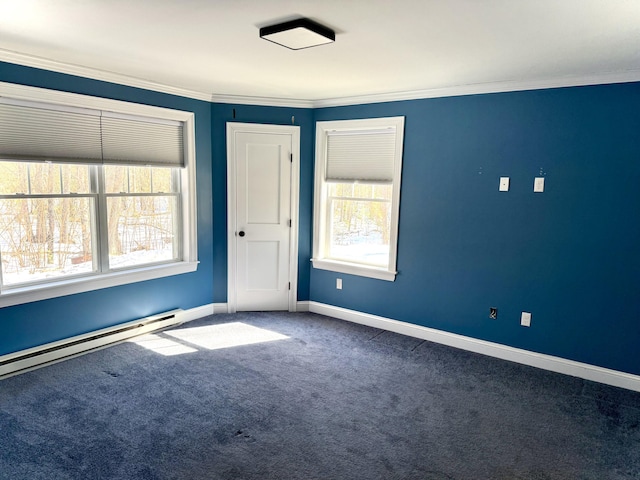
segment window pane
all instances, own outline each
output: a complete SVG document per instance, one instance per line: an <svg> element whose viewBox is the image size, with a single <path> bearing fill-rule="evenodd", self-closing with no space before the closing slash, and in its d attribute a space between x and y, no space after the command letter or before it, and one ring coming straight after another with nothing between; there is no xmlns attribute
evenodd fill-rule
<svg viewBox="0 0 640 480"><path fill-rule="evenodd" d="M61 194L61 188L60 165L48 163L33 163L31 164L27 164L30 182L30 194Z"/></svg>
<svg viewBox="0 0 640 480"><path fill-rule="evenodd" d="M0 162L0 195L29 194L90 193L89 182L89 167L85 165L74 165L46 163Z"/></svg>
<svg viewBox="0 0 640 480"><path fill-rule="evenodd" d="M28 172L26 163L16 162L0 162L0 195L12 195L17 193L28 194Z"/></svg>
<svg viewBox="0 0 640 480"><path fill-rule="evenodd" d="M354 184L354 197L365 198L373 198L373 189L374 191L373 185L369 184Z"/></svg>
<svg viewBox="0 0 640 480"><path fill-rule="evenodd" d="M105 175L105 181L106 193L151 193L151 167L141 167L123 166L107 165L104 167Z"/></svg>
<svg viewBox="0 0 640 480"><path fill-rule="evenodd" d="M172 175L173 169L169 168L154 167L150 170L152 170L152 175L153 193L168 193L173 191L172 186Z"/></svg>
<svg viewBox="0 0 640 480"><path fill-rule="evenodd" d="M392 199L393 186L389 184L390 185L384 184L379 184L377 185L373 185L373 189L372 198L381 199L391 201Z"/></svg>
<svg viewBox="0 0 640 480"><path fill-rule="evenodd" d="M114 196L107 198L107 204L110 269L122 268L177 259L176 228L177 196Z"/></svg>
<svg viewBox="0 0 640 480"><path fill-rule="evenodd" d="M106 165L104 168L106 193L167 193L172 192L171 183L172 168L154 167L141 166L143 167Z"/></svg>
<svg viewBox="0 0 640 480"><path fill-rule="evenodd" d="M128 169L129 181L129 193L151 193L151 167L125 167Z"/></svg>
<svg viewBox="0 0 640 480"><path fill-rule="evenodd" d="M368 199L376 199L391 200L391 196L393 188L392 184L377 184L355 183L328 183L329 190L328 195L331 197L342 197Z"/></svg>
<svg viewBox="0 0 640 480"><path fill-rule="evenodd" d="M389 262L391 203L386 201L338 200L330 198L331 228L329 242L329 258L344 260L380 266L387 266Z"/></svg>
<svg viewBox="0 0 640 480"><path fill-rule="evenodd" d="M105 184L105 189L107 193L128 193L128 167L107 165L102 168L104 168Z"/></svg>
<svg viewBox="0 0 640 480"><path fill-rule="evenodd" d="M62 189L62 193L76 193L81 194L86 193L90 193L89 169L90 167L86 165L72 165L60 165L61 171Z"/></svg>
<svg viewBox="0 0 640 480"><path fill-rule="evenodd" d="M4 286L93 272L91 217L93 198L62 198L32 199L0 199L0 253Z"/></svg>

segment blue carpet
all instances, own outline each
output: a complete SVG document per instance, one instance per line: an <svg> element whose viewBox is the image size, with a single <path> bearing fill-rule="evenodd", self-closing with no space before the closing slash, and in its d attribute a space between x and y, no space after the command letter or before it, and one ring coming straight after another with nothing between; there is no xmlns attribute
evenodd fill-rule
<svg viewBox="0 0 640 480"><path fill-rule="evenodd" d="M8 379L0 381L0 478L15 480L102 479L153 480L183 479L308 480L475 480L576 479L611 480L640 479L640 394L544 371L314 314L248 313L203 318L139 343L129 342ZM288 338L219 349L219 326L238 321Z"/></svg>

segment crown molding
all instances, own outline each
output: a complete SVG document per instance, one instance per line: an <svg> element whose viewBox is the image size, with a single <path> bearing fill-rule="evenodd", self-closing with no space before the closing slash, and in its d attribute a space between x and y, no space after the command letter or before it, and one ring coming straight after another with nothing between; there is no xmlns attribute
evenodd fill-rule
<svg viewBox="0 0 640 480"><path fill-rule="evenodd" d="M0 49L0 61L108 82L189 98L217 103L300 108L321 108L435 98L558 88L634 82L640 82L640 70L632 70L580 76L571 76L534 80L513 80L500 82L460 85L438 88L320 99L315 100L271 97L215 94L186 89L108 71L55 61L41 57Z"/></svg>
<svg viewBox="0 0 640 480"><path fill-rule="evenodd" d="M303 108L313 108L313 102L308 100L268 97L214 94L181 88L117 73L56 61L42 57L20 53L0 48L0 61L72 75L134 87L189 98L217 103Z"/></svg>
<svg viewBox="0 0 640 480"><path fill-rule="evenodd" d="M52 60L41 57L0 49L0 61L72 75L133 87L179 96L200 100L210 101L211 94L167 85L139 78L107 71Z"/></svg>
<svg viewBox="0 0 640 480"><path fill-rule="evenodd" d="M440 88L400 92L365 95L317 100L313 102L313 108L319 108L400 101L435 98L521 91L583 86L622 83L635 82L640 81L640 70L631 70L627 71L579 76L570 76L537 80L513 80L509 81L462 85Z"/></svg>
<svg viewBox="0 0 640 480"><path fill-rule="evenodd" d="M231 95L226 95L212 94L209 99L214 103L237 104L245 105L262 106L288 107L299 108L314 108L315 102L310 100L292 99L288 98L268 97L251 96Z"/></svg>

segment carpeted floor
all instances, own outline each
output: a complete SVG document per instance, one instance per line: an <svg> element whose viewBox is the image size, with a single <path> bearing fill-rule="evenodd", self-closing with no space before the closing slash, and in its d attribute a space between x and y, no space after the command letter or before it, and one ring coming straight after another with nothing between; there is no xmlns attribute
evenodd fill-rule
<svg viewBox="0 0 640 480"><path fill-rule="evenodd" d="M251 313L208 317L136 343L125 343L0 382L0 478L13 480L108 479L369 480L588 479L592 480L640 479L640 394L547 372L313 314ZM250 326L236 329L247 342L258 341L261 333L269 334L266 342L223 348L232 321Z"/></svg>

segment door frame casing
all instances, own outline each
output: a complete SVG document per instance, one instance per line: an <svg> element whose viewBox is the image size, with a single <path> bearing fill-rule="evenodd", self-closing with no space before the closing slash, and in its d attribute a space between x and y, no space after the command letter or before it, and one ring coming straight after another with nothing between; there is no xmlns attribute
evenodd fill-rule
<svg viewBox="0 0 640 480"><path fill-rule="evenodd" d="M236 213L237 205L237 190L236 145L235 138L238 133L247 133L291 135L291 155L290 215L291 223L289 239L289 277L290 287L288 297L288 310L295 313L297 302L298 270L298 248L300 161L300 126L227 122L226 126L227 156L227 276L227 313L235 313L237 309L237 292L236 288L237 274L237 247L236 243L237 221Z"/></svg>

